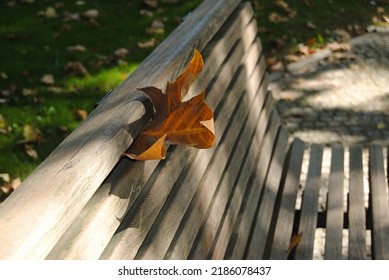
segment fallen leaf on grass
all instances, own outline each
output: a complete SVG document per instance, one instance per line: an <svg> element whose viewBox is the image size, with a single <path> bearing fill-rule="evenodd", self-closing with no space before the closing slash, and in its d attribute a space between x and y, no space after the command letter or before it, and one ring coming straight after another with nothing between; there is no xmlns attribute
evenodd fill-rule
<svg viewBox="0 0 389 280"><path fill-rule="evenodd" d="M47 74L43 75L40 81L45 84L48 85L53 85L55 83L54 78L55 77L51 74Z"/></svg>
<svg viewBox="0 0 389 280"><path fill-rule="evenodd" d="M78 61L74 61L72 62L68 62L65 67L65 71L66 71L68 75L73 76L85 76L89 75L88 71L82 63Z"/></svg>
<svg viewBox="0 0 389 280"><path fill-rule="evenodd" d="M316 25L312 22L311 21L307 21L306 26L308 27L306 28L312 29L316 29Z"/></svg>
<svg viewBox="0 0 389 280"><path fill-rule="evenodd" d="M90 9L88 10L83 13L82 12L82 17L88 20L92 19L96 19L99 15L99 11L96 9Z"/></svg>
<svg viewBox="0 0 389 280"><path fill-rule="evenodd" d="M82 109L77 109L79 110L75 110L74 113L75 116L77 120L85 120L88 116L88 115L87 111Z"/></svg>
<svg viewBox="0 0 389 280"><path fill-rule="evenodd" d="M279 1L276 1L275 5L279 7L285 11L288 15L289 18L293 18L297 15L297 11L289 7L289 4L286 2L281 0L277 0Z"/></svg>
<svg viewBox="0 0 389 280"><path fill-rule="evenodd" d="M81 17L79 13L78 12L72 13L65 11L64 14L64 20L67 21L79 21Z"/></svg>
<svg viewBox="0 0 389 280"><path fill-rule="evenodd" d="M58 15L54 7L47 7L45 11L42 11L38 12L38 16L42 16L47 18L49 19L56 18Z"/></svg>
<svg viewBox="0 0 389 280"><path fill-rule="evenodd" d="M42 142L43 140L42 134L40 130L34 126L29 124L27 124L23 126L23 133L24 141L23 139L22 143L31 143L38 144Z"/></svg>
<svg viewBox="0 0 389 280"><path fill-rule="evenodd" d="M86 51L86 47L82 45L78 44L77 45L69 46L66 48L67 51L72 52L84 52Z"/></svg>
<svg viewBox="0 0 389 280"><path fill-rule="evenodd" d="M114 51L114 55L116 59L124 59L129 53L128 49L124 48L120 48Z"/></svg>
<svg viewBox="0 0 389 280"><path fill-rule="evenodd" d="M156 19L154 20L153 20L150 26L151 27L146 28L146 33L149 34L163 34L165 31L165 25L161 19Z"/></svg>
<svg viewBox="0 0 389 280"><path fill-rule="evenodd" d="M143 16L147 16L150 17L154 15L154 13L152 11L144 9L141 9L139 12L139 14Z"/></svg>
<svg viewBox="0 0 389 280"><path fill-rule="evenodd" d="M159 41L155 38L151 38L150 40L142 42L138 42L137 44L138 48L142 48L140 49L147 48L151 48L155 46L158 42Z"/></svg>
<svg viewBox="0 0 389 280"><path fill-rule="evenodd" d="M274 12L270 14L268 18L270 22L275 23L284 23L289 21L289 18L285 16L279 14L279 13Z"/></svg>
<svg viewBox="0 0 389 280"><path fill-rule="evenodd" d="M25 152L30 158L34 159L38 159L39 157L37 152L32 145L25 145L24 148L25 148Z"/></svg>
<svg viewBox="0 0 389 280"><path fill-rule="evenodd" d="M17 188L21 183L21 179L18 177L14 179L11 182L10 175L7 173L2 173L4 174L0 174L0 190L5 194L9 194Z"/></svg>
<svg viewBox="0 0 389 280"><path fill-rule="evenodd" d="M291 238L289 246L287 250L288 254L301 243L302 237L302 232L299 233L294 235Z"/></svg>
<svg viewBox="0 0 389 280"><path fill-rule="evenodd" d="M143 3L147 6L151 8L155 9L157 8L159 3L158 4L158 0L143 0Z"/></svg>
<svg viewBox="0 0 389 280"><path fill-rule="evenodd" d="M149 96L153 104L155 111L153 119L141 134L135 140L125 155L133 159L140 160L157 160L165 158L166 152L165 141L167 144L184 145L199 148L209 148L213 146L215 140L214 129L213 113L211 109L204 101L205 97L205 91L187 101L182 102L194 80L203 67L203 60L199 51L195 50L191 61L184 72L172 83L168 82L165 95L160 89L153 87L148 87L140 89Z"/></svg>

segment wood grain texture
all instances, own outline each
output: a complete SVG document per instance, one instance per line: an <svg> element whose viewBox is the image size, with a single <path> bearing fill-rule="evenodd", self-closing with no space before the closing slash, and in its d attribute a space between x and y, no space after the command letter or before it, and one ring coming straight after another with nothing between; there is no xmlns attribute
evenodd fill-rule
<svg viewBox="0 0 389 280"><path fill-rule="evenodd" d="M256 215L256 219L254 222L254 227L251 234L251 239L247 248L246 259L263 259L264 257L267 240L268 239L270 226L280 182L285 158L288 145L288 138L289 136L285 128L281 127L276 139L275 149L271 161L261 197ZM269 150L264 152L270 152Z"/></svg>
<svg viewBox="0 0 389 280"><path fill-rule="evenodd" d="M264 182L270 164L271 154L267 151L272 151L275 144L275 139L280 125L278 116L274 111L273 105L274 101L270 93L266 100L265 106L260 118L260 123L267 123L267 126L258 126L258 127L253 143L257 143L257 147L253 151L257 148L257 153L252 155L247 161L247 166L239 177L238 185L246 186L246 191L234 226L232 230L223 225L220 231L219 237L213 251L212 258L217 259L223 258L228 259L243 259L246 246L248 242L250 233L255 216L255 211L257 207L258 201L263 188ZM224 246L224 240L229 239L228 247ZM230 238L225 237L230 235Z"/></svg>
<svg viewBox="0 0 389 280"><path fill-rule="evenodd" d="M343 222L344 210L343 212L344 171L344 148L340 145L335 145L332 147L331 166L329 181L328 198L327 205L326 228L325 250L324 259L337 260L342 259L342 242Z"/></svg>
<svg viewBox="0 0 389 280"><path fill-rule="evenodd" d="M250 112L246 120L243 122L244 126L239 134L239 138L232 149L231 154L228 160L228 164L217 187L216 194L212 197L212 202L208 209L207 213L200 230L197 234L196 241L192 248L189 258L194 259L205 259L210 258L209 254L217 234L220 224L224 222L229 223L232 229L234 217L231 213L224 215L223 212L234 212L238 213L240 203L228 201L234 189L235 195L232 196L238 201L240 197L244 196L236 189L237 185L235 183L242 166L246 152L250 153L249 145L254 135L255 128L257 127L261 111L257 109L262 107L264 102L262 92L267 85L262 85L260 89L258 84L254 84L251 90L249 82L245 93L249 95L254 94L255 98L248 104L248 108L250 108ZM250 80L253 79L259 81L258 71L255 71ZM184 230L179 236L188 236ZM256 69L262 69L262 76L264 68L263 65ZM256 94L249 92L255 89ZM205 203L202 199L201 204ZM185 223L190 226L193 224Z"/></svg>
<svg viewBox="0 0 389 280"><path fill-rule="evenodd" d="M383 148L379 145L371 145L369 148L369 173L371 197L372 223L372 249L373 259L382 260L389 259L389 221L388 196L387 183L385 179L383 156Z"/></svg>
<svg viewBox="0 0 389 280"><path fill-rule="evenodd" d="M303 237L300 243L296 248L295 259L305 260L309 260L313 258L313 251L318 209L318 198L320 186L321 172L323 153L323 146L319 144L312 144L311 147L308 171L307 179L303 195L300 222L298 232L303 234Z"/></svg>
<svg viewBox="0 0 389 280"><path fill-rule="evenodd" d="M367 258L366 253L366 213L364 199L363 173L362 150L360 146L350 147L350 159L349 190L349 203L348 208L349 230L349 253L348 258L351 259L358 260Z"/></svg>
<svg viewBox="0 0 389 280"><path fill-rule="evenodd" d="M292 235L293 224L294 220L297 194L300 182L300 177L305 145L301 140L295 139L291 147L287 172L283 188L277 222L272 243L270 259L287 259L288 255L288 249Z"/></svg>

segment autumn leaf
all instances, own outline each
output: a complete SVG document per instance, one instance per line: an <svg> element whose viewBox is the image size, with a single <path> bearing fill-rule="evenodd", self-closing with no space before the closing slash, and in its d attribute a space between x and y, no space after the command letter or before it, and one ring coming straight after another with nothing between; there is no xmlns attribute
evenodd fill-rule
<svg viewBox="0 0 389 280"><path fill-rule="evenodd" d="M182 102L194 80L203 67L203 60L199 52L195 50L191 61L184 72L172 83L168 82L165 95L160 89L153 87L148 87L140 89L150 97L155 109L155 114L153 119L145 129L134 142L125 155L133 159L140 160L157 160L165 158L166 154L166 148L163 143L194 147L203 149L212 147L215 141L213 115L211 108L205 102L205 91L189 100Z"/></svg>
<svg viewBox="0 0 389 280"><path fill-rule="evenodd" d="M296 247L301 243L302 237L302 232L299 233L294 235L293 235L290 241L290 242L289 246L287 250L288 254Z"/></svg>
<svg viewBox="0 0 389 280"><path fill-rule="evenodd" d="M23 143L31 143L38 144L42 142L43 140L42 134L40 130L39 129L32 125L27 124L23 126L23 134L24 140L20 142Z"/></svg>

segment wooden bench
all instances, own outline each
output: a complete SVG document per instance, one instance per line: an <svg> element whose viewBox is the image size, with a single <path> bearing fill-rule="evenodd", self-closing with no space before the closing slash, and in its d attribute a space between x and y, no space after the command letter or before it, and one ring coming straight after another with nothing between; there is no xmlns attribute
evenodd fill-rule
<svg viewBox="0 0 389 280"><path fill-rule="evenodd" d="M324 166L328 148L318 145L307 145L300 140L290 138L273 106L274 101L267 89L268 84L260 40L256 38L257 26L250 4L232 0L206 0L119 86L89 116L23 183L0 207L0 259L288 259L313 259L317 232L325 228L324 258L341 259L343 246L347 243L349 258L364 259L389 259L389 212L383 148L375 145L370 148L368 187L363 170L365 150L357 147L346 149L341 146L333 146L330 169L326 174ZM165 161L135 162L121 156L152 116L153 110L147 97L135 88L150 86L162 88L167 81L175 79L185 67L195 47L202 52L205 62L204 69L190 90L193 94L207 88L206 102L215 110L215 129L217 140L213 148L205 150L170 146ZM345 155L350 157L350 183L345 185ZM295 248L289 248L291 240L301 232L300 239ZM343 239L347 230L349 238L347 242ZM364 199L368 190L370 199Z"/></svg>

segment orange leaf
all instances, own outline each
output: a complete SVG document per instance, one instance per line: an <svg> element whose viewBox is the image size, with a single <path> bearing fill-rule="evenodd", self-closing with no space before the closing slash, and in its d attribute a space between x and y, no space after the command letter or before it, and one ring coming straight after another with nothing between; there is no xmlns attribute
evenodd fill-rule
<svg viewBox="0 0 389 280"><path fill-rule="evenodd" d="M148 87L140 89L150 97L155 109L155 114L153 119L145 129L134 142L125 154L132 159L141 160L157 160L165 158L166 154L166 148L163 143L179 145L184 145L203 149L212 147L215 141L213 115L211 108L205 102L205 91L189 100L182 102L188 91L190 86L201 71L204 64L200 53L195 49L193 57L191 61L183 73L172 83L168 82L165 95L160 89L153 87Z"/></svg>
<svg viewBox="0 0 389 280"><path fill-rule="evenodd" d="M292 236L290 242L289 246L287 250L288 252L288 254L296 247L301 243L302 237L302 232L298 233L300 234L296 234Z"/></svg>

